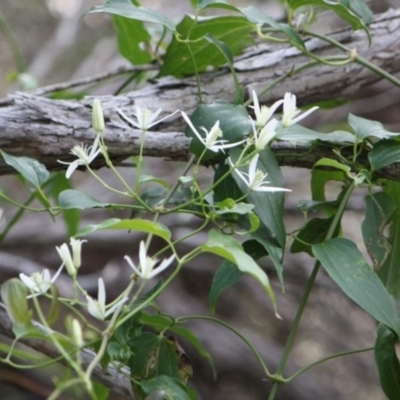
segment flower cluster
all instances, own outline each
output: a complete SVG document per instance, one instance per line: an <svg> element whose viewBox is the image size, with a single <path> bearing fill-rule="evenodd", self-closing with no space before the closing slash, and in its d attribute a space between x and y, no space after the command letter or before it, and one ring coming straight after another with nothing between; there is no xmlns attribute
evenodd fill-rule
<svg viewBox="0 0 400 400"><path fill-rule="evenodd" d="M72 255L68 244L64 243L56 249L62 261L62 265L52 278L48 269L44 269L43 271L34 273L29 276L25 274L21 273L19 278L32 293L29 297L45 294L58 277L65 266L69 275L76 280L77 271L81 264L81 247L85 240L78 240L72 237L70 240L70 246L72 250ZM170 266L175 258L175 254L159 263L159 260L147 255L146 244L142 241L139 247L139 264L137 268L128 255L124 257L137 276L144 280L148 280L154 277ZM86 294L87 306L88 312L94 317L100 320L104 320L118 309L128 300L128 296L124 296L113 303L106 305L106 291L103 279L99 277L98 284L98 292L97 299L94 299L90 296Z"/></svg>

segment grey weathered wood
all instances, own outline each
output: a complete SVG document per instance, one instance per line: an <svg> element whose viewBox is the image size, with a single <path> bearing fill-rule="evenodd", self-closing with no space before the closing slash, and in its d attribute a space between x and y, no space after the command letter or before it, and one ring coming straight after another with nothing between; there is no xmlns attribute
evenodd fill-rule
<svg viewBox="0 0 400 400"><path fill-rule="evenodd" d="M71 160L70 150L76 143L92 143L94 136L91 126L91 108L92 98L87 98L82 101L56 101L30 94L16 93L0 104L0 148L10 154L35 158L52 170L66 168L56 160ZM116 163L131 155L138 154L140 131L129 128L116 113L116 106L128 115L132 115L132 105L154 110L161 107L165 114L181 109L189 113L195 109L198 99L195 81L192 77L180 80L166 77L139 90L115 97L105 96L101 98L107 125L105 136L109 152ZM358 64L354 63L337 69L319 65L287 79L263 96L263 100L270 102L282 97L286 90L296 94L301 105L321 100L341 97L346 98L353 96L359 89L380 79L377 75ZM367 37L363 31L353 32L347 28L330 36L383 69L392 74L400 71L400 10L390 10L377 16L371 26L372 44L369 48ZM247 90L264 88L273 80L290 71L292 67L300 66L310 60L296 49L288 46L274 46L267 44L260 44L249 48L235 60L235 65L239 79ZM184 136L182 119L175 116L157 127L160 132L147 132L144 155L179 160L187 160L189 140ZM217 99L232 101L234 97L232 79L228 69L221 69L201 75L203 102L210 103ZM321 57L340 54L339 50L318 39L311 39L306 42L309 50ZM282 164L310 167L318 156L315 152L299 161L297 157L285 157L280 159ZM295 155L305 150L281 143L277 147L283 148ZM0 174L14 172L0 159ZM101 158L94 164L98 167L105 164Z"/></svg>

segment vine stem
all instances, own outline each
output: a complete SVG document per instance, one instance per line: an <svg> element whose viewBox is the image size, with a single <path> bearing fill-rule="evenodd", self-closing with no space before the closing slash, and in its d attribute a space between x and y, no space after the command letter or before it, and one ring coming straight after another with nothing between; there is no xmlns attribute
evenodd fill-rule
<svg viewBox="0 0 400 400"><path fill-rule="evenodd" d="M310 36L315 37L322 40L327 42L336 47L347 53L352 60L384 78L398 87L400 87L400 80L395 77L381 68L375 65L359 55L355 49L351 49L345 46L339 42L329 37L315 33L315 32L306 31L305 33Z"/></svg>
<svg viewBox="0 0 400 400"><path fill-rule="evenodd" d="M307 303L321 265L319 261L316 261L309 279L308 280L303 296L301 300L296 314L287 340L285 346L275 377L275 382L274 382L269 395L268 400L274 400L279 385L282 380L282 376L297 333L302 316ZM355 187L355 182L353 181L346 189L337 211L326 235L325 240L331 239L333 236L335 231L339 225L344 211L350 197Z"/></svg>

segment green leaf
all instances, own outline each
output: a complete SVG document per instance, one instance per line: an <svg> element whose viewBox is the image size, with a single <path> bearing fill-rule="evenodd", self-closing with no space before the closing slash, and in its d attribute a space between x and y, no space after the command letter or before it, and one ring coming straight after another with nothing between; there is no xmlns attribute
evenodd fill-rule
<svg viewBox="0 0 400 400"><path fill-rule="evenodd" d="M331 133L321 133L304 127L300 125L295 124L288 127L281 130L281 131L276 137L276 139L288 141L294 144L298 144L302 143L309 144L316 141L320 141L333 143L344 144L348 143L350 144L355 142L355 136L349 132L343 131L335 131Z"/></svg>
<svg viewBox="0 0 400 400"><path fill-rule="evenodd" d="M242 193L235 180L232 176L232 174L228 174L217 186L214 187L213 199L215 204L216 203L222 202L226 199L231 199L236 200L242 197ZM222 179L223 176L226 175L231 168L228 164L220 163L217 168L215 172L214 179L213 183L215 184Z"/></svg>
<svg viewBox="0 0 400 400"><path fill-rule="evenodd" d="M355 133L357 141L362 141L368 138L373 137L380 139L389 139L397 136L400 134L391 132L385 129L382 123L358 117L352 114L349 114L348 121L349 125L351 126Z"/></svg>
<svg viewBox="0 0 400 400"><path fill-rule="evenodd" d="M66 190L71 189L71 181L65 177L65 172L58 172L52 174L52 178L50 182L46 188L51 197L57 201L59 197L60 193ZM67 228L67 236L70 237L74 236L77 232L79 227L80 217L80 212L76 209L62 209L61 211L63 218L65 224Z"/></svg>
<svg viewBox="0 0 400 400"><path fill-rule="evenodd" d="M390 255L391 251L391 246L388 239L385 235L384 231L389 222L392 215L397 208L396 202L387 194L381 192L371 195L367 195L364 199L366 205L365 218L362 224L362 232L365 245L373 263L373 267L375 271L378 271L382 266Z"/></svg>
<svg viewBox="0 0 400 400"><path fill-rule="evenodd" d="M389 256L384 264L379 271L378 275L380 277L390 293L399 301L400 299L400 269L399 265L400 255L400 184L397 182L387 181L385 186L383 188L384 193L390 196L394 201L396 205L396 209L390 219L389 242L391 249Z"/></svg>
<svg viewBox="0 0 400 400"><path fill-rule="evenodd" d="M133 338L130 342L130 348L133 355L129 363L131 374L134 379L147 379L159 375L165 375L178 378L178 355L175 347L171 340L159 335L153 334L155 333L145 332L140 335Z"/></svg>
<svg viewBox="0 0 400 400"><path fill-rule="evenodd" d="M142 219L126 219L122 220L115 218L105 220L99 224L95 224L87 226L79 231L74 237L79 237L87 235L87 234L101 230L110 229L139 231L140 232L150 233L160 237L167 241L169 241L171 237L171 233L168 228L164 225L160 223Z"/></svg>
<svg viewBox="0 0 400 400"><path fill-rule="evenodd" d="M398 400L400 397L400 364L396 352L396 345L399 341L398 335L386 326L384 324L380 324L378 328L374 352L376 362L378 369L381 386L385 394L389 400Z"/></svg>
<svg viewBox="0 0 400 400"><path fill-rule="evenodd" d="M232 77L234 82L236 96L235 94L235 104L243 104L244 100L243 86L239 82L233 63L234 63L233 55L231 50L229 46L225 43L217 39L211 34L205 34L204 39L215 45L220 51L223 54L230 69Z"/></svg>
<svg viewBox="0 0 400 400"><path fill-rule="evenodd" d="M311 171L311 183L312 199L315 201L326 202L325 193L325 186L328 181L335 181L344 182L346 179L346 175L343 171L337 170L325 170L316 168Z"/></svg>
<svg viewBox="0 0 400 400"><path fill-rule="evenodd" d="M373 14L365 2L365 0L339 0L339 2L348 8L350 8L354 13L362 18L364 22L368 25L372 22L373 18Z"/></svg>
<svg viewBox="0 0 400 400"><path fill-rule="evenodd" d="M351 171L351 167L347 165L345 165L333 159L327 158L321 158L314 164L313 168L321 167L325 167L337 169L344 172L347 176L350 176Z"/></svg>
<svg viewBox="0 0 400 400"><path fill-rule="evenodd" d="M197 4L196 8L200 10L208 8L215 8L226 9L232 11L239 11L238 8L232 5L226 0L199 0Z"/></svg>
<svg viewBox="0 0 400 400"><path fill-rule="evenodd" d="M161 375L141 382L141 387L145 394L147 395L146 398L151 399L160 399L187 400L191 400L191 399L184 384L177 379L166 376ZM160 395L156 394L160 392Z"/></svg>
<svg viewBox="0 0 400 400"><path fill-rule="evenodd" d="M220 128L224 135L221 139L226 140L230 143L234 143L243 139L243 137L251 133L253 129L252 124L246 109L244 106L219 101L208 105L200 105L191 116L190 119L197 131L202 134L202 127L209 131L218 120L220 123ZM197 137L188 125L185 131L185 135L192 138L190 146L190 151L198 157L200 157L204 150L204 145ZM208 151L202 156L203 161L216 157L216 152Z"/></svg>
<svg viewBox="0 0 400 400"><path fill-rule="evenodd" d="M307 222L307 224L300 230L292 244L291 249L292 253L306 252L311 256L313 256L311 245L315 244L322 243L325 239L332 223L334 218L333 216L329 218L314 218ZM338 235L340 230L340 226L337 226L334 236Z"/></svg>
<svg viewBox="0 0 400 400"><path fill-rule="evenodd" d="M243 49L254 42L250 34L253 28L251 24L244 18L240 16L227 16L206 18L195 21L193 17L186 15L176 28L179 40L174 37L171 43L168 47L164 58L164 62L159 73L158 77L170 75L180 78L202 72L211 67L217 67L226 63L226 58L216 46L208 40L204 39L207 34L222 42L230 49L230 53L234 55L241 53ZM189 39L192 42L187 43L185 39Z"/></svg>
<svg viewBox="0 0 400 400"><path fill-rule="evenodd" d="M400 333L400 324L395 307L389 294L379 278L366 262L354 243L346 239L340 238L334 238L320 244L312 245L314 255L321 263L330 276L346 294L350 298L377 320L391 328L398 334Z"/></svg>
<svg viewBox="0 0 400 400"><path fill-rule="evenodd" d="M175 24L170 20L163 15L152 10L144 7L139 7L132 4L131 0L108 0L105 4L97 6L92 7L86 14L97 13L107 13L131 19L140 20L138 21L147 22L161 24L171 31L175 31Z"/></svg>
<svg viewBox="0 0 400 400"><path fill-rule="evenodd" d="M265 249L270 257L275 267L283 292L284 290L283 267L282 263L283 255L283 249L271 235L271 233L262 222L256 232L251 232L251 237L261 244Z"/></svg>
<svg viewBox="0 0 400 400"><path fill-rule="evenodd" d="M331 215L335 213L338 207L338 201L322 201L304 200L300 200L298 203L298 208L301 212L305 213L310 211L313 212L324 211L327 215Z"/></svg>
<svg viewBox="0 0 400 400"><path fill-rule="evenodd" d="M250 275L260 282L268 294L273 304L276 313L276 302L274 293L272 289L267 275L264 270L260 268L253 258L246 254L240 244L230 236L224 235L212 229L209 233L209 241L200 247L202 251L214 253L236 264L241 271Z"/></svg>
<svg viewBox="0 0 400 400"><path fill-rule="evenodd" d="M253 24L266 24L285 34L292 42L296 46L306 51L305 45L302 39L295 30L288 25L277 22L272 18L253 6L250 6L245 8L239 8L240 12Z"/></svg>
<svg viewBox="0 0 400 400"><path fill-rule="evenodd" d="M60 193L58 199L58 203L60 207L65 210L70 209L80 209L101 208L105 208L113 205L110 203L101 203L96 199L89 195L80 191L72 189L67 189Z"/></svg>
<svg viewBox="0 0 400 400"><path fill-rule="evenodd" d="M0 150L5 162L12 167L21 174L24 178L35 186L39 187L46 182L49 176L49 173L45 166L36 160L26 157L18 157L10 155L5 152Z"/></svg>
<svg viewBox="0 0 400 400"><path fill-rule="evenodd" d="M148 175L142 174L139 178L140 185L141 184L152 182L157 183L166 188L167 189L171 188L170 187L169 183L166 181L160 178L155 177L151 175Z"/></svg>
<svg viewBox="0 0 400 400"><path fill-rule="evenodd" d="M362 19L348 8L344 5L328 0L288 0L289 7L294 10L300 7L309 6L316 6L324 8L330 10L334 12L341 18L350 24L353 30L364 29L368 35L369 34L366 26Z"/></svg>
<svg viewBox="0 0 400 400"><path fill-rule="evenodd" d="M118 15L113 15L114 28L117 33L119 53L134 65L149 63L153 57L146 51L140 46L151 40L151 36L145 28L142 21L122 17Z"/></svg>
<svg viewBox="0 0 400 400"><path fill-rule="evenodd" d="M35 332L36 330L32 323L32 312L29 308L27 300L28 292L26 287L20 279L16 278L11 279L7 280L1 285L1 297L8 315L13 324L13 331L17 338L18 337L26 336Z"/></svg>
<svg viewBox="0 0 400 400"><path fill-rule="evenodd" d="M197 336L191 331L185 327L179 324L173 322L170 317L158 314L154 315L151 315L143 313L140 317L140 321L145 325L151 326L159 332L160 332L166 329L179 335L184 338L194 346L198 352L203 358L207 360L215 374L215 369L211 355L206 351L203 345Z"/></svg>
<svg viewBox="0 0 400 400"><path fill-rule="evenodd" d="M245 273L239 270L236 264L226 260L224 260L221 264L218 269L214 275L213 280L209 294L209 306L212 314L215 314L215 309L217 300L222 293L227 289L235 285Z"/></svg>
<svg viewBox="0 0 400 400"><path fill-rule="evenodd" d="M378 170L384 167L393 163L400 162L400 141L394 140L382 140L376 143L371 151L368 155L369 160L373 169Z"/></svg>

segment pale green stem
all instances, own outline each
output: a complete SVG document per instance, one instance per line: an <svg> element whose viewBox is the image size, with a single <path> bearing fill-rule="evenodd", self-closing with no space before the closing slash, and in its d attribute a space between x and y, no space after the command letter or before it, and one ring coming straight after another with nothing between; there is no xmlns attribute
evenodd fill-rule
<svg viewBox="0 0 400 400"><path fill-rule="evenodd" d="M309 279L308 279L304 294L301 300L285 345L283 353L277 371L276 376L277 380L273 384L268 400L274 400L278 387L282 378L283 373L299 327L300 322L310 294L314 285L320 266L320 262L316 261ZM332 222L326 235L325 240L330 240L333 236L335 231L339 225L344 211L350 197L355 187L354 180L347 188Z"/></svg>
<svg viewBox="0 0 400 400"><path fill-rule="evenodd" d="M251 342L246 339L242 334L226 323L216 318L207 316L194 315L192 316L183 316L175 319L176 323L182 322L190 320L203 320L215 322L223 326L229 330L241 339L250 349L252 351L263 370L266 376L270 378L273 376L269 371L261 356Z"/></svg>
<svg viewBox="0 0 400 400"><path fill-rule="evenodd" d="M370 347L368 348L360 349L342 352L330 355L325 357L302 368L298 371L288 378L283 380L285 383L289 383L303 373L312 368L329 360L340 357L370 351L374 350L374 347Z"/></svg>

